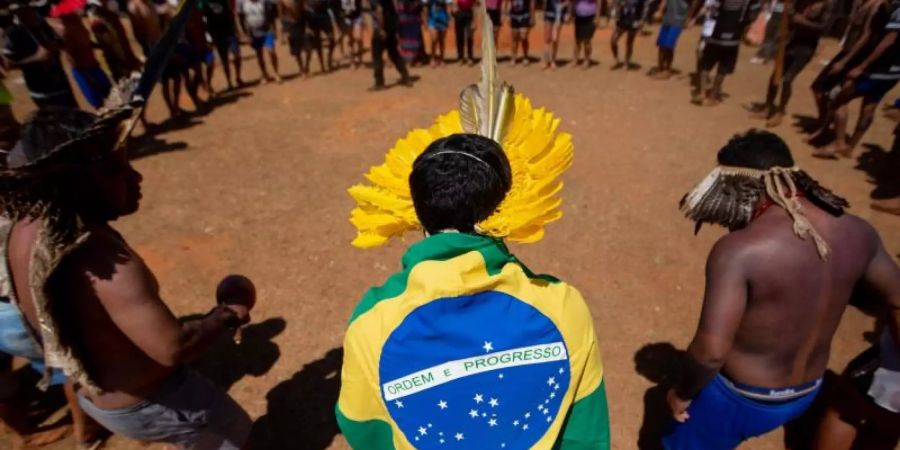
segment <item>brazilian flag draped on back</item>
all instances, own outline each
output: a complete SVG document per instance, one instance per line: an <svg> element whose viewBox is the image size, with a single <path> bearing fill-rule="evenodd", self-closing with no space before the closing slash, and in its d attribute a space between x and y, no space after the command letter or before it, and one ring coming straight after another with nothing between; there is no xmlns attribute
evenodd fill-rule
<svg viewBox="0 0 900 450"><path fill-rule="evenodd" d="M610 448L608 409L601 360L590 312L576 289L551 277L535 275L511 254L500 239L471 234L443 233L429 237L411 247L403 257L403 270L390 276L385 284L368 291L353 313L345 339L342 384L336 412L340 427L352 448L369 450L434 449L543 449L577 450Z"/></svg>

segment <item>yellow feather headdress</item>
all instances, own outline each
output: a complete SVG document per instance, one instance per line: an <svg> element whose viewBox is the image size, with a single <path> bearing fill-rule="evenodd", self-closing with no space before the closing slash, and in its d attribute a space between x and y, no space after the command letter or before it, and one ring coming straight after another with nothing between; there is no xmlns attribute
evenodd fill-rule
<svg viewBox="0 0 900 450"><path fill-rule="evenodd" d="M480 232L490 236L525 243L535 242L543 238L545 225L561 218L559 193L563 185L558 177L573 164L573 147L571 135L556 132L560 120L542 108L535 109L527 98L514 92L511 86L501 81L498 76L492 26L482 2L483 23L482 32L482 77L480 82L466 87L460 95L460 108L439 117L430 128L413 130L387 153L383 164L372 167L365 176L370 183L353 185L348 191L358 205L351 212L350 220L359 232L352 245L361 248L377 247L408 231L421 228L413 206L408 180L415 160L435 140L459 133L474 133L490 138L501 144L510 164L512 179L511 188L495 213L478 225Z"/></svg>

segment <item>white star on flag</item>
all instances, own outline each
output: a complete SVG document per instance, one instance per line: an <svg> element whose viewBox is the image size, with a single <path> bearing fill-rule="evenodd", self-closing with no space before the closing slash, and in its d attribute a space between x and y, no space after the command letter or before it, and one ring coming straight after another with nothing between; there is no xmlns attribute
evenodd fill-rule
<svg viewBox="0 0 900 450"><path fill-rule="evenodd" d="M458 441L460 441L464 439L464 437L463 433L459 433L459 432L455 434L454 438Z"/></svg>
<svg viewBox="0 0 900 450"><path fill-rule="evenodd" d="M520 422L517 420L516 419L513 423L514 427L517 427L518 426Z"/></svg>
<svg viewBox="0 0 900 450"><path fill-rule="evenodd" d="M397 408L402 408L404 407L404 403L402 401L398 400L394 402Z"/></svg>
<svg viewBox="0 0 900 450"><path fill-rule="evenodd" d="M548 416L546 419L546 420L548 423L552 421L552 418Z"/></svg>
<svg viewBox="0 0 900 450"><path fill-rule="evenodd" d="M479 414L477 410L473 409L469 412L470 417L474 419L475 418L477 418Z"/></svg>
<svg viewBox="0 0 900 450"><path fill-rule="evenodd" d="M496 407L499 405L499 401L498 400L494 398L490 398L490 399L489 403L491 407Z"/></svg>
<svg viewBox="0 0 900 450"><path fill-rule="evenodd" d="M557 384L554 386L554 390L559 390L560 386L561 385Z"/></svg>
<svg viewBox="0 0 900 450"><path fill-rule="evenodd" d="M526 419L530 418L531 416L530 412L529 412L525 414L524 417Z"/></svg>
<svg viewBox="0 0 900 450"><path fill-rule="evenodd" d="M499 375L498 373L498 378L501 379L502 379L504 378L504 374L500 373Z"/></svg>
<svg viewBox="0 0 900 450"><path fill-rule="evenodd" d="M556 381L555 382L555 377L550 376L547 382L548 386L550 386L554 385Z"/></svg>
<svg viewBox="0 0 900 450"><path fill-rule="evenodd" d="M493 418L488 421L488 425L491 427L497 426L497 422L495 418L494 420Z"/></svg>
<svg viewBox="0 0 900 450"><path fill-rule="evenodd" d="M528 424L524 424L522 428L523 430L527 430L529 428Z"/></svg>
<svg viewBox="0 0 900 450"><path fill-rule="evenodd" d="M483 412L481 413L482 417L487 417L487 413L485 412Z"/></svg>
<svg viewBox="0 0 900 450"><path fill-rule="evenodd" d="M419 433L424 436L425 435L427 435L427 430L425 427L421 427L421 425L418 430Z"/></svg>
<svg viewBox="0 0 900 450"><path fill-rule="evenodd" d="M544 403L547 404L549 403L549 399L545 399Z"/></svg>
<svg viewBox="0 0 900 450"><path fill-rule="evenodd" d="M427 424L428 428L432 428L432 425L433 424L429 423Z"/></svg>
<svg viewBox="0 0 900 450"><path fill-rule="evenodd" d="M506 444L505 443L501 443L501 448L505 448L506 446Z"/></svg>
<svg viewBox="0 0 900 450"><path fill-rule="evenodd" d="M486 341L485 341L483 346L482 348L486 351L484 352L489 352L493 351L493 347L492 342Z"/></svg>
<svg viewBox="0 0 900 450"><path fill-rule="evenodd" d="M552 399L555 398L556 395L555 392L551 392L549 397Z"/></svg>
<svg viewBox="0 0 900 450"><path fill-rule="evenodd" d="M480 403L483 402L483 396L480 394L476 394L473 399L476 403Z"/></svg>
<svg viewBox="0 0 900 450"><path fill-rule="evenodd" d="M560 368L558 372L559 374L563 374L564 373L564 369L562 368Z"/></svg>
<svg viewBox="0 0 900 450"><path fill-rule="evenodd" d="M539 411L543 410L544 407L543 404L539 404L537 407L537 408Z"/></svg>
<svg viewBox="0 0 900 450"><path fill-rule="evenodd" d="M437 406L442 410L447 409L448 406L446 401L442 400L440 400Z"/></svg>
<svg viewBox="0 0 900 450"><path fill-rule="evenodd" d="M440 439L439 442L441 444L445 443L445 440L444 439Z"/></svg>
<svg viewBox="0 0 900 450"><path fill-rule="evenodd" d="M547 415L549 411L549 409L544 409L540 411L545 415Z"/></svg>

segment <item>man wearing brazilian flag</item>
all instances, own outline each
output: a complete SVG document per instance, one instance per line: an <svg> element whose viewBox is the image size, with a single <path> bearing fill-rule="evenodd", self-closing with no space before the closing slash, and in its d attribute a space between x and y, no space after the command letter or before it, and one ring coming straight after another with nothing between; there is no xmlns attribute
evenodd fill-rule
<svg viewBox="0 0 900 450"><path fill-rule="evenodd" d="M405 449L609 449L609 424L602 364L590 312L577 290L551 277L535 275L509 252L502 239L531 243L542 238L544 225L561 217L558 176L572 164L571 136L555 132L559 121L542 109L533 109L529 101L497 78L490 20L485 20L482 81L463 90L460 109L440 117L430 129L414 130L388 153L384 164L372 168L367 177L372 184L353 186L349 192L357 203L350 219L360 232L353 245L364 248L378 246L410 229L423 229L427 238L411 246L402 259L403 270L389 277L384 285L370 289L353 312L345 339L341 391L336 410L338 422L351 448L372 450Z"/></svg>

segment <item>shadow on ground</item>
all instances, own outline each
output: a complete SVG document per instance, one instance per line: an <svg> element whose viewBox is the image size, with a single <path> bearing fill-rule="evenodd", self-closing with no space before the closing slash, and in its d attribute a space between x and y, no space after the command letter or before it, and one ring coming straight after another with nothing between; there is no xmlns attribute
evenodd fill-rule
<svg viewBox="0 0 900 450"><path fill-rule="evenodd" d="M876 144L866 143L862 145L863 151L857 160L856 169L864 172L868 175L868 179L875 187L870 196L874 199L892 198L900 195L900 137L895 137L891 151Z"/></svg>
<svg viewBox="0 0 900 450"><path fill-rule="evenodd" d="M302 448L306 450L323 450L328 448L339 431L336 421L334 410L339 393L341 368L343 359L343 349L339 347L330 350L321 358L305 365L289 379L277 384L266 396L268 403L266 414L260 417L254 425L252 439L256 449L272 450L290 448Z"/></svg>
<svg viewBox="0 0 900 450"><path fill-rule="evenodd" d="M274 365L281 356L279 346L271 341L286 329L286 321L281 318L271 318L261 322L248 325L242 329L240 343L236 343L232 336L226 334L219 337L208 352L192 366L223 388L228 389L246 376L258 377L267 373Z"/></svg>

